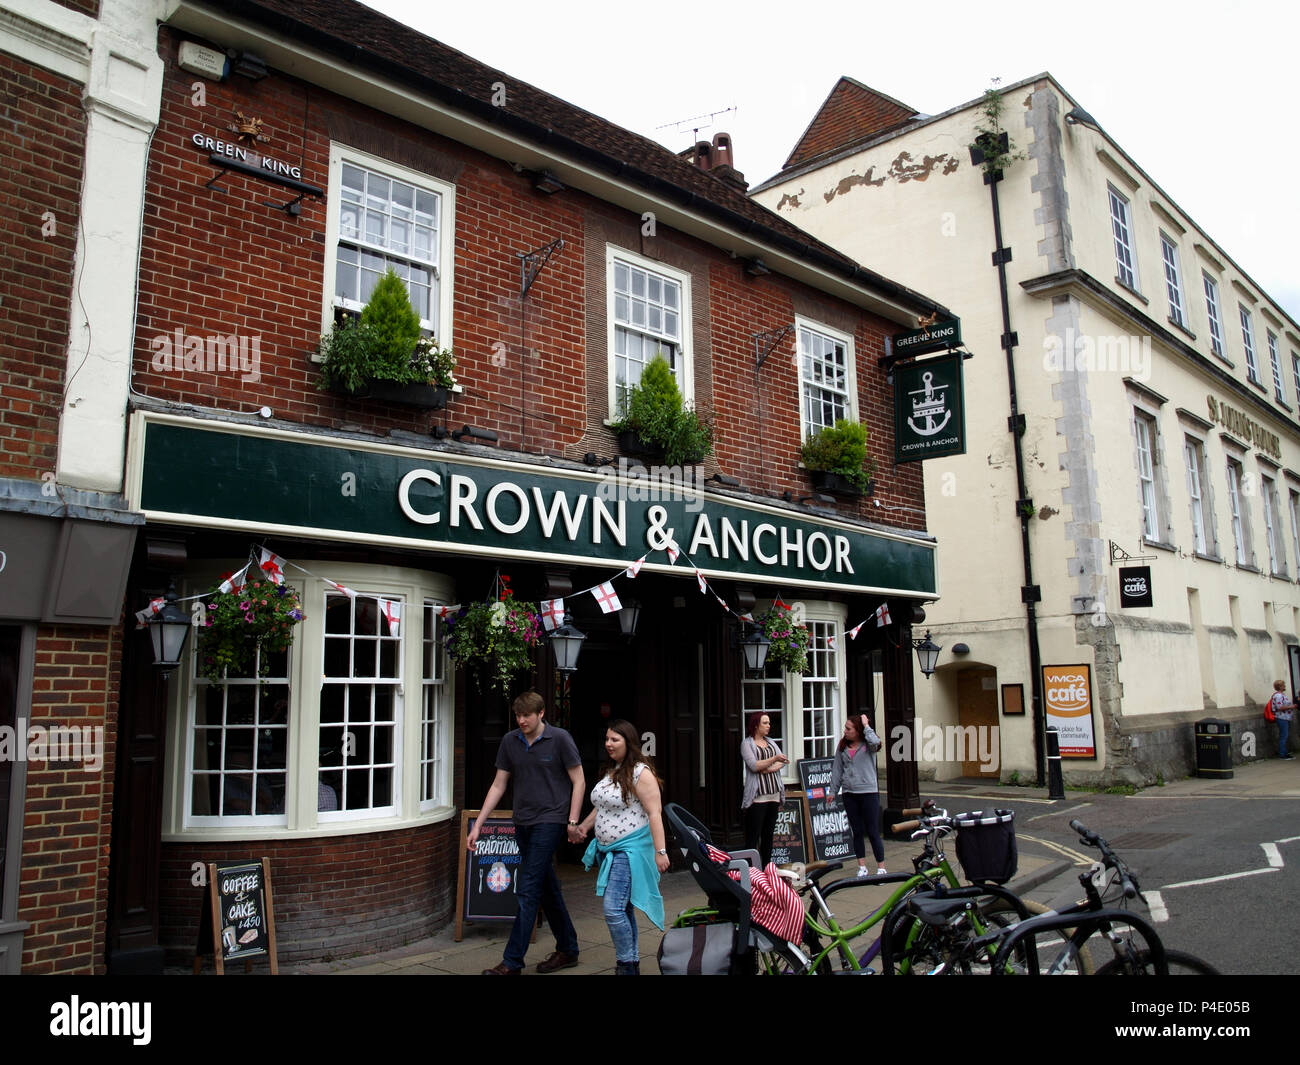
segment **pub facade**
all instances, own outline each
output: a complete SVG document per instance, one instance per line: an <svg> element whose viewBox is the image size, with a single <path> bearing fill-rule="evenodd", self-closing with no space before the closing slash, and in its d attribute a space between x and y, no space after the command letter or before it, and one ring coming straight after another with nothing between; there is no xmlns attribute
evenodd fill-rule
<svg viewBox="0 0 1300 1065"><path fill-rule="evenodd" d="M550 720L571 730L594 780L607 719L632 720L654 754L667 792L725 838L739 838L743 714L762 708L792 759L828 754L849 710L867 710L879 729L911 720L911 624L940 590L918 467L894 464L884 339L945 308L841 255L747 198L725 136L679 156L350 2L180 3L158 28L162 99L146 166L136 312L120 469L126 509L140 521L125 594L105 958L109 971L152 971L195 950L205 862L271 859L282 960L380 950L431 934L452 918L462 810L475 807L491 782L496 744L512 726L508 694L474 684L443 651L447 613L510 591L518 600L557 602L586 638L574 673L559 672L546 645L517 683L543 693ZM319 338L360 311L387 270L400 276L425 333L456 354L456 385L437 408L320 389ZM695 465L633 459L610 425L653 355L664 355L686 403L713 425L712 452ZM214 590L242 577L249 597L296 594L302 614L286 651L265 651L247 676L207 671L195 651ZM870 495L830 495L815 489L799 460L802 439L839 418L865 423L875 472ZM741 647L749 616L784 602L812 635L807 673L746 675ZM171 589L199 624L178 667L163 677L134 616ZM915 766L889 766L890 801L915 799Z"/></svg>

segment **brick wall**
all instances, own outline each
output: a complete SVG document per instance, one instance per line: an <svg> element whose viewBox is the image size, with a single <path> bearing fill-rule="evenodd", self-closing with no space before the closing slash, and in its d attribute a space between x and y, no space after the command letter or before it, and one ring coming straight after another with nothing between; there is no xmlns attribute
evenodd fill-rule
<svg viewBox="0 0 1300 1065"><path fill-rule="evenodd" d="M193 885L193 863L270 860L279 961L321 960L388 949L432 935L452 918L455 899L459 819L450 821L403 830L327 838L223 844L201 843L164 843L162 847L160 890L162 921L160 936L170 963L186 963L193 957L201 905L206 905L207 889Z"/></svg>
<svg viewBox="0 0 1300 1065"><path fill-rule="evenodd" d="M36 478L55 471L59 412L65 373L71 287L84 153L85 117L79 102L81 89L76 83L7 55L0 55L0 206L0 384L0 477Z"/></svg>
<svg viewBox="0 0 1300 1065"><path fill-rule="evenodd" d="M114 773L118 694L120 689L121 645L119 630L102 630L71 626L42 626L38 631L29 726L102 728L102 764L93 772L77 761L28 762L18 918L32 924L24 937L22 967L24 973L102 973L107 907L111 804Z"/></svg>
<svg viewBox="0 0 1300 1065"><path fill-rule="evenodd" d="M499 433L501 451L545 452L579 459L587 452L617 457L617 445L607 428L606 242L675 266L691 275L696 403L717 417L717 454L709 469L720 468L756 493L808 495L809 483L798 466L798 400L792 340L769 360L755 389L752 336L804 314L853 334L857 348L859 403L879 470L876 491L880 501L922 507L920 466L892 467L891 392L874 363L895 326L780 277L747 278L738 259L660 224L655 237L642 236L640 210L622 210L573 191L543 197L505 163L274 72L261 82L204 83L206 105L195 106L194 78L174 68L175 43L164 30L160 51L168 60L163 112L151 159L135 370L135 387L153 398L251 411L266 403L280 419L339 429L428 432L435 422L467 423ZM226 128L235 109L261 118L270 141L258 149L281 160L301 161L304 181L326 187L331 140L456 184L453 339L463 391L444 416L318 392L309 353L321 331L326 239L326 205L310 198L296 219L261 203L280 191L240 177L223 177L224 194L203 188L215 171L189 139L195 132L232 139ZM151 338L172 335L178 326L190 335L256 334L261 338L261 379L246 383L234 372L158 372L151 368ZM519 298L520 254L559 239L566 245L542 270L526 301ZM868 503L843 503L839 511L886 516ZM764 445L760 456L756 441L761 415Z"/></svg>
<svg viewBox="0 0 1300 1065"><path fill-rule="evenodd" d="M872 134L895 126L909 119L915 111L873 91L841 78L791 154L785 166L794 166L840 147L865 139Z"/></svg>

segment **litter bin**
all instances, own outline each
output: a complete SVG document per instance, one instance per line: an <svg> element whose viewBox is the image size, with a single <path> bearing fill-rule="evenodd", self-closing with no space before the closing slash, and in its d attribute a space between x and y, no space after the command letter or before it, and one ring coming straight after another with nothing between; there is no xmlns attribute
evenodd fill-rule
<svg viewBox="0 0 1300 1065"><path fill-rule="evenodd" d="M1197 776L1203 778L1228 779L1233 778L1230 723L1216 719L1205 719L1195 723Z"/></svg>

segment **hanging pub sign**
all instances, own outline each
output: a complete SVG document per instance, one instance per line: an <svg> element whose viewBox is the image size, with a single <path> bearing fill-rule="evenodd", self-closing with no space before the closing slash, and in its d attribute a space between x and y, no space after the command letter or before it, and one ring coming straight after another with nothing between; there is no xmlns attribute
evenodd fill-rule
<svg viewBox="0 0 1300 1065"><path fill-rule="evenodd" d="M960 320L955 318L933 323L926 326L892 336L893 353L897 356L911 356L955 348L961 344Z"/></svg>
<svg viewBox="0 0 1300 1065"><path fill-rule="evenodd" d="M1095 741L1090 667L1086 664L1072 665L1045 665L1041 668L1046 707L1046 726L1056 728L1058 733L1059 751L1062 758L1095 759L1097 755Z"/></svg>
<svg viewBox="0 0 1300 1065"><path fill-rule="evenodd" d="M965 453L965 440L962 353L953 353L933 359L894 366L895 462L901 463Z"/></svg>
<svg viewBox="0 0 1300 1065"><path fill-rule="evenodd" d="M1120 608L1147 607L1153 606L1153 601L1150 566L1120 568Z"/></svg>

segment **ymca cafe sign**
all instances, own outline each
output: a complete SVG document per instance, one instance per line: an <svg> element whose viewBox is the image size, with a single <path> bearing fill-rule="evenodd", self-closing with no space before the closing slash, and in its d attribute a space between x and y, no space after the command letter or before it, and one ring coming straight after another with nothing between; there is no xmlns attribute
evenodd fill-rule
<svg viewBox="0 0 1300 1065"><path fill-rule="evenodd" d="M962 353L955 352L944 356L894 367L895 461L901 463L965 453L965 440Z"/></svg>
<svg viewBox="0 0 1300 1065"><path fill-rule="evenodd" d="M318 538L430 548L460 554L594 565L628 565L644 556L648 567L690 575L689 561L669 564L670 545L693 561L706 576L735 577L801 587L923 595L937 594L933 543L925 539L873 531L849 523L705 494L700 478L676 482L629 476L627 470L572 471L382 445L346 447L276 430L235 432L182 418L141 414L133 426L131 502L152 520L264 531L283 531Z"/></svg>

